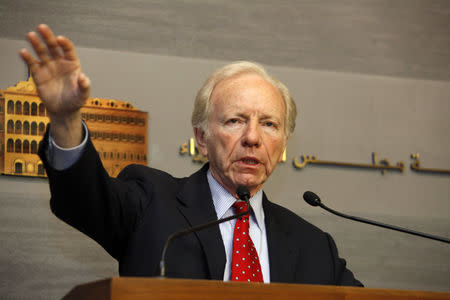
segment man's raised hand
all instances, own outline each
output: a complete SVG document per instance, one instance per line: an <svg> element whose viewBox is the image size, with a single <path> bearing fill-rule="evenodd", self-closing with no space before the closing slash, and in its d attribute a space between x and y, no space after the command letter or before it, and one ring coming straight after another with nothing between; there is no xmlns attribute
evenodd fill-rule
<svg viewBox="0 0 450 300"><path fill-rule="evenodd" d="M46 108L51 121L52 129L52 134L59 145L63 147L69 147L74 146L81 141L82 134L81 127L81 114L80 109L89 97L90 87L90 81L81 71L81 66L73 44L70 40L62 36L55 37L52 31L47 25L42 24L37 27L41 40L36 32L28 32L27 37L36 54L37 58L33 57L25 48L19 52L22 58L28 66L36 85L37 90L42 101Z"/></svg>

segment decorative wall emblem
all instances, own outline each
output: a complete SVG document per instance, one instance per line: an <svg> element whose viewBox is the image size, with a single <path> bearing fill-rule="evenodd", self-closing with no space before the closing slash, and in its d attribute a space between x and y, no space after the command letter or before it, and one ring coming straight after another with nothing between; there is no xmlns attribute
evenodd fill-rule
<svg viewBox="0 0 450 300"><path fill-rule="evenodd" d="M39 98L32 77L25 81L21 81L15 86L0 91L0 173L12 175L45 177L45 171L42 163L37 155L38 144L41 140L50 121L44 106ZM90 97L82 109L82 116L89 128L91 137L105 168L110 176L114 177L128 164L138 164L147 165L148 121L148 113L136 109L128 102L119 100L95 98Z"/></svg>

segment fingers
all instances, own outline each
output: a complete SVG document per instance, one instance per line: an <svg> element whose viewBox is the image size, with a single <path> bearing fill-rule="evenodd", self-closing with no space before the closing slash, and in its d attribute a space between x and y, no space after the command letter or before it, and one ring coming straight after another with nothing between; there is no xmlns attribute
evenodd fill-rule
<svg viewBox="0 0 450 300"><path fill-rule="evenodd" d="M25 62L30 70L32 71L33 66L39 63L38 62L26 49L21 49L19 53L22 58Z"/></svg>
<svg viewBox="0 0 450 300"><path fill-rule="evenodd" d="M41 41L38 36L35 32L29 32L27 35L28 40L32 46L34 50L41 62L45 64L46 63L50 60L50 57L48 53L47 48Z"/></svg>
<svg viewBox="0 0 450 300"><path fill-rule="evenodd" d="M68 39L62 36L58 36L56 39L57 42L64 52L64 57L69 60L73 60L74 61L78 59L75 49L75 47L73 43Z"/></svg>
<svg viewBox="0 0 450 300"><path fill-rule="evenodd" d="M60 50L56 39L52 31L47 25L43 24L41 24L37 28L41 36L47 47L49 53L53 58L57 58L62 57L61 50Z"/></svg>
<svg viewBox="0 0 450 300"><path fill-rule="evenodd" d="M75 48L72 42L66 38L62 36L55 37L50 27L44 24L42 24L37 27L37 29L42 39L42 41L36 32L30 32L27 34L27 38L34 50L40 62L44 64L48 63L52 59L58 59L63 57L70 60L74 61L78 59L75 50Z"/></svg>

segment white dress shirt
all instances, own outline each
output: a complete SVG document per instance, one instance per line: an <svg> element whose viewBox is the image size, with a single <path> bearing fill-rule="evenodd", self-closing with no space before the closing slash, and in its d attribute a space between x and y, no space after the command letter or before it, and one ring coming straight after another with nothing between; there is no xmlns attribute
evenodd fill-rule
<svg viewBox="0 0 450 300"><path fill-rule="evenodd" d="M250 198L250 204L252 208L250 218L250 226L249 228L250 236L253 242L259 258L264 282L269 284L270 280L270 273L268 249L266 234L266 230L264 213L262 205L262 190L259 190L254 196ZM234 215L234 210L232 206L236 200L225 188L216 181L208 169L207 177L213 200L214 205L218 219L225 218ZM226 262L223 281L229 281L231 277L231 267L232 259L233 237L236 219L219 224L220 230L226 253Z"/></svg>

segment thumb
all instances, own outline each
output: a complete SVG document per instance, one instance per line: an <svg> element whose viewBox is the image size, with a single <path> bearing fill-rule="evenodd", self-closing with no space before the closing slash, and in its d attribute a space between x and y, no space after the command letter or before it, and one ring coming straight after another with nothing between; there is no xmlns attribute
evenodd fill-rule
<svg viewBox="0 0 450 300"><path fill-rule="evenodd" d="M85 99L87 99L89 96L90 92L91 82L89 78L83 73L80 73L78 77L78 84L80 91L81 96Z"/></svg>

